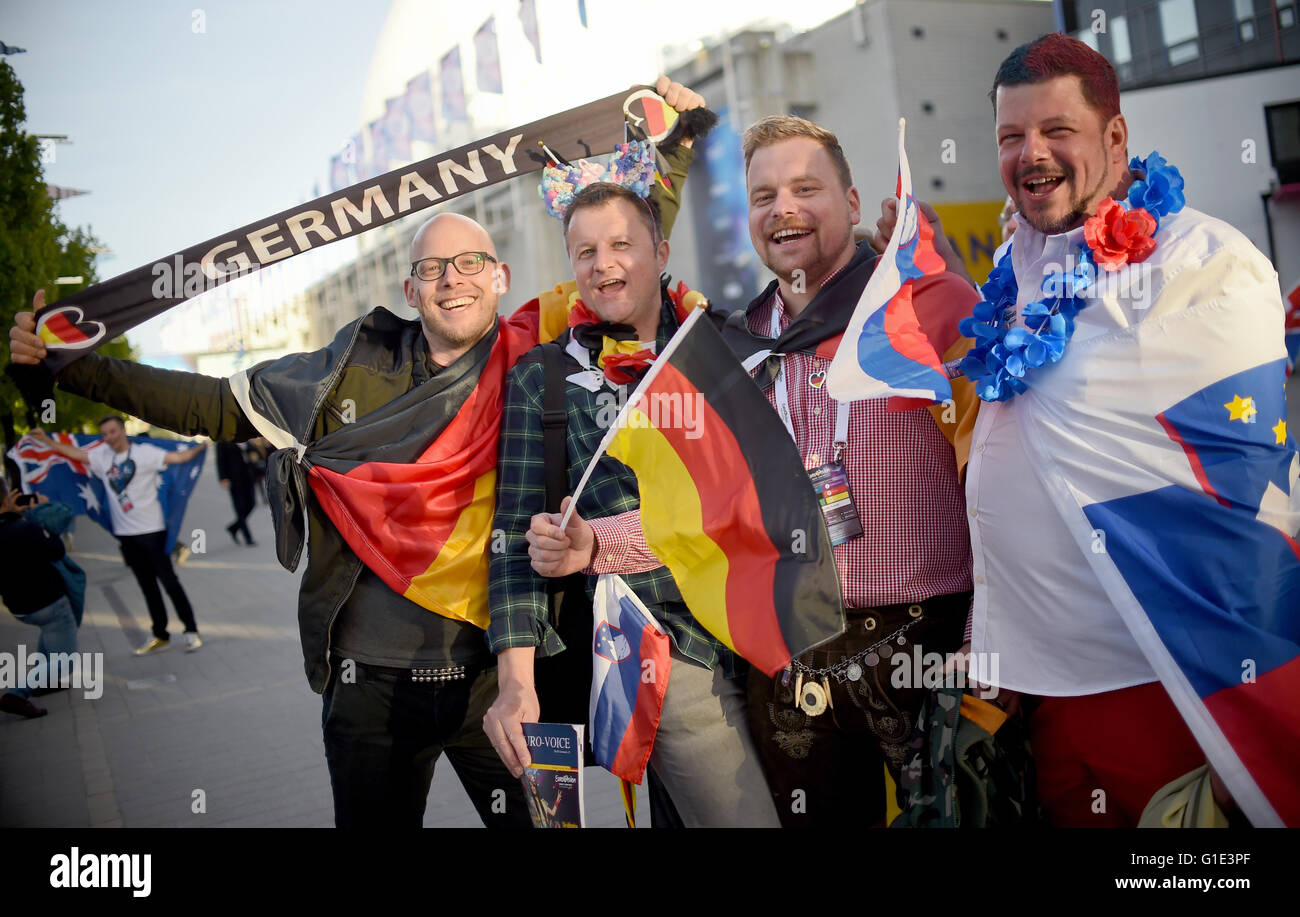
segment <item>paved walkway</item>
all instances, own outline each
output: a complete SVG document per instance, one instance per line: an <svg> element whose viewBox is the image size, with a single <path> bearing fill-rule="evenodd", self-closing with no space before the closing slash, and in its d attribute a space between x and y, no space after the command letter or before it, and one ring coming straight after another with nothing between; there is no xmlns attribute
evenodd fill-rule
<svg viewBox="0 0 1300 917"><path fill-rule="evenodd" d="M103 696L90 701L78 689L36 699L50 714L34 721L0 713L0 826L95 827L331 826L334 820L320 728L320 699L306 684L296 622L297 577L275 563L270 515L260 504L249 521L258 547L235 546L223 528L233 517L227 493L216 482L212 452L190 504L183 532L204 529L208 548L178 569L194 607L205 645L196 653L185 653L179 640L161 654L137 659L130 650L148 637L148 617L138 585L120 559L114 539L87 518L78 520L73 556L88 572L87 607L79 638L81 652L103 652ZM425 817L426 827L476 827L481 823L445 758L434 776ZM600 768L587 769L587 824L612 827L624 824L616 780ZM36 630L0 612L0 652L15 653L21 643L34 652ZM199 789L207 811L194 813ZM649 821L643 790L638 811Z"/></svg>

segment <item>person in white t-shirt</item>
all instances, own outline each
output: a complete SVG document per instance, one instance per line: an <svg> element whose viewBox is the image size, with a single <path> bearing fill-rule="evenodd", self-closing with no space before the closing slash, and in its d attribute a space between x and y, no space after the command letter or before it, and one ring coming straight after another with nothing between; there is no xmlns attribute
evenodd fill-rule
<svg viewBox="0 0 1300 917"><path fill-rule="evenodd" d="M165 466L187 462L195 458L208 446L204 443L187 450L169 451L144 443L133 443L127 435L122 418L114 415L105 418L98 424L103 439L85 450L51 440L42 430L31 430L32 435L67 458L85 463L105 485L114 533L119 540L123 557L143 592L152 622L152 638L134 652L138 656L165 650L169 646L168 619L159 584L166 590L183 625L187 652L197 650L202 644L192 607L166 552L166 525L158 495L160 473Z"/></svg>

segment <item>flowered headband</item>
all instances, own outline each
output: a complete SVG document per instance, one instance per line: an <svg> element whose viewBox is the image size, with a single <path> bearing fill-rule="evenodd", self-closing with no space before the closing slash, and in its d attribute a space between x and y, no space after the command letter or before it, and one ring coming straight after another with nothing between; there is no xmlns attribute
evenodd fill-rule
<svg viewBox="0 0 1300 917"><path fill-rule="evenodd" d="M629 141L616 146L613 157L607 165L585 159L570 163L558 161L544 167L539 191L549 214L561 220L577 194L589 185L600 182L610 182L631 190L643 199L648 198L656 177L655 151L652 144L635 141Z"/></svg>

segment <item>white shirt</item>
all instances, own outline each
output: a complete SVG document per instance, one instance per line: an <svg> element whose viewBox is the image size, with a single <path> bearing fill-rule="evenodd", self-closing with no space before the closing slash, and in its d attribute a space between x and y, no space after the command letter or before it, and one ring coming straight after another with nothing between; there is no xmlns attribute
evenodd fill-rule
<svg viewBox="0 0 1300 917"><path fill-rule="evenodd" d="M90 468L104 484L115 536L146 534L165 530L165 524L158 496L160 481L158 476L165 466L166 451L148 444L130 443L127 451L116 453L102 441L87 450Z"/></svg>
<svg viewBox="0 0 1300 917"><path fill-rule="evenodd" d="M966 486L975 579L971 650L996 655L997 667L986 672L990 681L1011 690L1047 696L1075 696L1104 692L1156 681L1156 674L1080 549L1027 453L1020 427L1038 409L1034 399L1018 396L1007 402L981 404L974 430ZM1179 269L1202 265L1198 255L1206 256L1229 228L1188 208L1164 219L1157 239L1163 242L1171 223L1179 223L1179 244L1159 245L1145 262L1110 273L1098 270L1099 278L1076 322L1076 331L1061 360L1068 361L1077 344L1160 315L1160 295L1195 278L1198 272ZM1042 295L1041 286L1046 273L1072 265L1085 240L1083 228L1047 237L1022 222L1012 240L1012 263L1019 284L1015 324L1022 325L1023 306ZM1201 276L1209 290L1224 279ZM1032 371L1045 382L1054 368Z"/></svg>

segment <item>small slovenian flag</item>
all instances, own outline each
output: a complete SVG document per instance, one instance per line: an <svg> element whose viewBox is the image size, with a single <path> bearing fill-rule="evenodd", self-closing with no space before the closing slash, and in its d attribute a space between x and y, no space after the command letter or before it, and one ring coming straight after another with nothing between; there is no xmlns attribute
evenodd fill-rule
<svg viewBox="0 0 1300 917"><path fill-rule="evenodd" d="M940 401L952 398L951 384L935 347L920 321L912 299L917 280L944 273L946 267L933 245L933 232L912 194L910 170L904 147L904 119L899 120L899 170L897 187L898 215L895 231L863 291L827 373L827 391L839 402L891 395Z"/></svg>
<svg viewBox="0 0 1300 917"><path fill-rule="evenodd" d="M620 576L607 574L598 579L594 600L593 672L590 708L592 750L598 763L624 780L640 784L652 751L667 687L671 661L668 635Z"/></svg>

